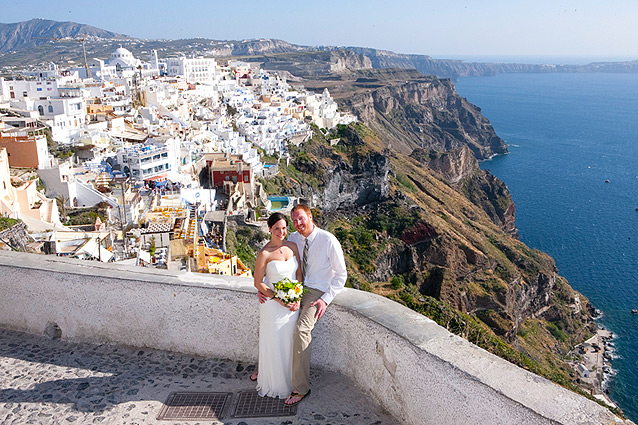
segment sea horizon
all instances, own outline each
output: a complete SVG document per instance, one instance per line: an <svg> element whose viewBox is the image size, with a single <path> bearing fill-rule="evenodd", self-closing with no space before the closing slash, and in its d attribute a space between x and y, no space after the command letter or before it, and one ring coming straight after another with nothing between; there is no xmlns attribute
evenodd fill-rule
<svg viewBox="0 0 638 425"><path fill-rule="evenodd" d="M589 56L540 55L479 55L467 54L469 55L457 54L448 55L442 54L427 54L433 58L440 60L450 59L455 60L462 60L469 63L492 63L546 65L585 65L596 62L626 62L638 60L638 55L634 56L623 55L609 56L594 55Z"/></svg>

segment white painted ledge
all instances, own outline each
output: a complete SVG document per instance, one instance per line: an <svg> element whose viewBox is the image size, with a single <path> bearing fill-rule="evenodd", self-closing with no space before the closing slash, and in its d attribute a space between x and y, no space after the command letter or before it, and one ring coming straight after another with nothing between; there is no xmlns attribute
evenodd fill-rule
<svg viewBox="0 0 638 425"><path fill-rule="evenodd" d="M338 372L350 378L371 395L392 415L406 424L632 424L618 418L600 405L520 368L452 334L429 319L385 298L369 293L347 289L335 299L313 333L313 366ZM113 343L251 362L258 360L258 303L251 279L155 270L46 256L2 251L0 255L0 327L41 334L49 322L58 323L63 339Z"/></svg>

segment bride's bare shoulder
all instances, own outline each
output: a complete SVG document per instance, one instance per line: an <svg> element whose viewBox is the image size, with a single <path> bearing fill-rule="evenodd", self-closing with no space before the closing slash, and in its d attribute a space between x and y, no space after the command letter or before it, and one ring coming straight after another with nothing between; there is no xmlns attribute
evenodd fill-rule
<svg viewBox="0 0 638 425"><path fill-rule="evenodd" d="M266 258L272 253L272 249L267 245L266 245L260 249L257 254L258 257Z"/></svg>

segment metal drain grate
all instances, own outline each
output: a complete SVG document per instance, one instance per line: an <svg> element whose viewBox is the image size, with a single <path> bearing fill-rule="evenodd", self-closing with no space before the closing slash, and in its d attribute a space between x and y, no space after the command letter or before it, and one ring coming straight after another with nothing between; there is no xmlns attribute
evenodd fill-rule
<svg viewBox="0 0 638 425"><path fill-rule="evenodd" d="M281 416L295 416L297 413L297 405L289 406L284 403L284 399L265 397L260 397L255 389L248 391L242 391L238 393L238 399L232 416L236 418L280 417Z"/></svg>
<svg viewBox="0 0 638 425"><path fill-rule="evenodd" d="M226 403L230 400L232 393L198 392L174 392L169 395L157 418L159 420L221 420Z"/></svg>

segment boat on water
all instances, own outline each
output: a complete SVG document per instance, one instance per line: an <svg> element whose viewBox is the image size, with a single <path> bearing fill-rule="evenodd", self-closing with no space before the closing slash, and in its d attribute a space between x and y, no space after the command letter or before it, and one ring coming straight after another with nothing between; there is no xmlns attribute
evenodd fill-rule
<svg viewBox="0 0 638 425"><path fill-rule="evenodd" d="M633 314L638 314L638 309L632 309L631 312Z"/></svg>

